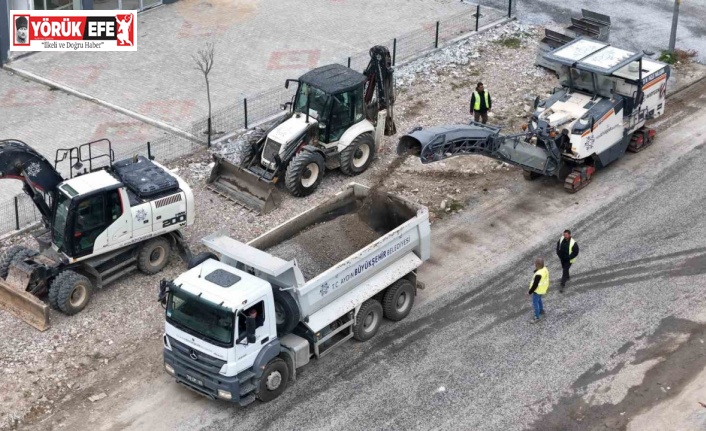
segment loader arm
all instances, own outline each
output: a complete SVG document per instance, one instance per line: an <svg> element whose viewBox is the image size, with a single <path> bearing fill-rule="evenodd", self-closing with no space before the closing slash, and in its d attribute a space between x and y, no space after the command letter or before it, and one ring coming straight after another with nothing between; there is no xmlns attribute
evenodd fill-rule
<svg viewBox="0 0 706 431"><path fill-rule="evenodd" d="M528 142L529 134L507 135L500 135L500 128L472 122L468 125L459 125L435 127L427 129L417 128L410 133L401 137L397 149L399 155L410 154L415 154L419 156L423 164L427 164L462 155L480 155L491 158L534 172L548 176L553 176L557 174L561 163L561 157L558 149L553 141L543 141L536 145Z"/></svg>
<svg viewBox="0 0 706 431"><path fill-rule="evenodd" d="M65 181L48 160L28 145L18 140L10 139L0 141L0 179L17 179L23 181L23 190L33 201L42 215L46 225L51 221L51 210L47 204L42 193L53 194L59 184Z"/></svg>
<svg viewBox="0 0 706 431"><path fill-rule="evenodd" d="M396 134L396 127L394 123L394 119L393 108L395 100L392 61L389 51L385 46L373 46L369 52L371 59L363 74L367 77L366 87L364 97L365 105L368 106L373 102L373 95L376 95L376 104L377 111L386 110L385 129L385 135L390 136Z"/></svg>

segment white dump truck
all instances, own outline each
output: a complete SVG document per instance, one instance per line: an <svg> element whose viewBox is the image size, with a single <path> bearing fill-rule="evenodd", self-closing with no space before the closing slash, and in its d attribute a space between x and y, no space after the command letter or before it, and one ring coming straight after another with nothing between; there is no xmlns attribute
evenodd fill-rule
<svg viewBox="0 0 706 431"><path fill-rule="evenodd" d="M335 196L246 244L218 233L201 240L212 252L203 253L192 260L189 270L172 281L163 281L160 286L160 300L166 309L164 344L164 364L166 371L180 383L208 397L246 405L257 399L266 402L278 397L296 376L296 370L352 338L365 342L376 334L384 317L397 322L409 314L419 285L415 271L430 255L430 226L427 208L387 193L375 193L358 184L352 184Z"/></svg>

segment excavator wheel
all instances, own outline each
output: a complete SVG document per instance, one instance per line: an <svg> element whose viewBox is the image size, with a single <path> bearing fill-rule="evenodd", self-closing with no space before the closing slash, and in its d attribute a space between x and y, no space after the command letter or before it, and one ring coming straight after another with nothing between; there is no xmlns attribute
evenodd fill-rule
<svg viewBox="0 0 706 431"><path fill-rule="evenodd" d="M0 255L0 278L4 279L8 276L10 265L11 267L12 262L37 255L39 253L36 251L25 247L19 246L13 246L3 251Z"/></svg>
<svg viewBox="0 0 706 431"><path fill-rule="evenodd" d="M71 270L67 270L60 273L53 281L49 290L49 301L51 306L58 309L66 315L73 315L84 309L88 303L92 295L93 289L93 285L88 278Z"/></svg>
<svg viewBox="0 0 706 431"><path fill-rule="evenodd" d="M374 139L371 133L363 133L355 138L341 153L340 157L341 161L340 168L343 173L349 176L354 176L365 172L371 163L375 155L375 144Z"/></svg>
<svg viewBox="0 0 706 431"><path fill-rule="evenodd" d="M325 166L325 162L322 155L312 151L304 150L297 154L290 163L286 172L285 183L286 187L294 196L299 197L308 196L316 190L321 182L323 177Z"/></svg>
<svg viewBox="0 0 706 431"><path fill-rule="evenodd" d="M168 263L171 252L171 246L168 240L163 237L158 237L145 242L139 251L137 259L137 266L143 273L151 275L160 272Z"/></svg>
<svg viewBox="0 0 706 431"><path fill-rule="evenodd" d="M564 183L564 187L566 191L570 193L574 193L588 185L591 181L591 178L596 169L592 166L584 166L580 168L575 168L566 178Z"/></svg>

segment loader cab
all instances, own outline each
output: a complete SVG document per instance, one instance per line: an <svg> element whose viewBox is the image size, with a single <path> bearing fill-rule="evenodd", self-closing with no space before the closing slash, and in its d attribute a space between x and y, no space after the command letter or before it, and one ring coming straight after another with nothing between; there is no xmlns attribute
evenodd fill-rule
<svg viewBox="0 0 706 431"><path fill-rule="evenodd" d="M311 116L318 121L318 137L320 143L325 144L336 142L353 125L365 119L364 100L364 94L365 76L345 66L334 64L315 69L302 76L299 80L299 84L293 104L293 112Z"/></svg>
<svg viewBox="0 0 706 431"><path fill-rule="evenodd" d="M114 226L124 219L129 219L129 203L125 202L126 196L121 183L104 171L104 175L91 175L89 184L83 176L70 180L59 186L53 204L51 227L52 241L56 248L67 256L74 259L93 254L97 245L102 248L110 245L111 240L120 239L121 233L129 234L127 223L123 226ZM111 226L118 229L109 236L108 231Z"/></svg>

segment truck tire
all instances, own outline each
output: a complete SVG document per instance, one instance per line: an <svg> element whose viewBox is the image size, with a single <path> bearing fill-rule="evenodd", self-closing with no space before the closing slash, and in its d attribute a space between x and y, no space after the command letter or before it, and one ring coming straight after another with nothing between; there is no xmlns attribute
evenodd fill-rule
<svg viewBox="0 0 706 431"><path fill-rule="evenodd" d="M35 256L39 253L37 251L21 246L13 246L3 251L0 255L0 278L4 279L8 276L10 265L11 267L12 262L26 258Z"/></svg>
<svg viewBox="0 0 706 431"><path fill-rule="evenodd" d="M278 287L273 287L273 296L277 328L277 332L280 337L290 333L297 325L301 319L299 308L295 300L289 292L285 291L280 291Z"/></svg>
<svg viewBox="0 0 706 431"><path fill-rule="evenodd" d="M356 176L366 171L374 158L375 152L375 144L374 139L371 133L367 132L358 136L341 152L340 159L341 159L340 168L343 173L349 176Z"/></svg>
<svg viewBox="0 0 706 431"><path fill-rule="evenodd" d="M373 299L370 299L363 303L356 316L356 322L353 329L354 331L354 338L359 341L363 342L372 338L379 330L383 316L383 309L381 303Z"/></svg>
<svg viewBox="0 0 706 431"><path fill-rule="evenodd" d="M385 317L390 320L395 321L399 321L405 318L410 312L413 306L415 295L415 288L412 282L406 279L400 279L386 289L383 300L383 308Z"/></svg>
<svg viewBox="0 0 706 431"><path fill-rule="evenodd" d="M58 309L66 315L73 315L84 309L90 300L93 290L92 282L86 277L71 270L67 270L60 273L52 282L49 291L49 301L51 306Z"/></svg>
<svg viewBox="0 0 706 431"><path fill-rule="evenodd" d="M217 261L221 261L216 254L209 252L202 252L188 260L187 267L189 270L199 265L209 259L213 259Z"/></svg>
<svg viewBox="0 0 706 431"><path fill-rule="evenodd" d="M273 400L283 393L287 386L289 379L289 369L285 362L280 358L276 358L269 363L265 369L262 376L259 381L257 397L263 402L268 402Z"/></svg>
<svg viewBox="0 0 706 431"><path fill-rule="evenodd" d="M316 190L321 182L324 174L325 164L323 156L316 152L304 150L297 154L290 163L286 172L285 183L286 187L293 196L300 197L308 196Z"/></svg>
<svg viewBox="0 0 706 431"><path fill-rule="evenodd" d="M161 271L167 264L171 253L171 246L168 240L163 237L158 237L145 242L141 248L138 255L138 268L143 272L147 274L155 274Z"/></svg>

